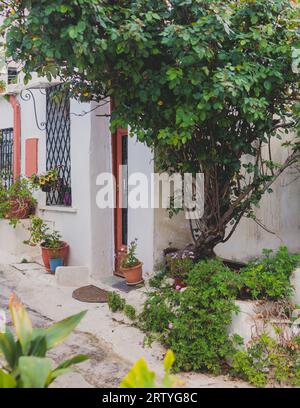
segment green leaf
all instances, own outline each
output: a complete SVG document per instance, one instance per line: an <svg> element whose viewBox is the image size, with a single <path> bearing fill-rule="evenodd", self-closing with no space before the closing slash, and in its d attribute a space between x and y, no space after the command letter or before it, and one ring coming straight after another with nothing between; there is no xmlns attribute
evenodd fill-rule
<svg viewBox="0 0 300 408"><path fill-rule="evenodd" d="M84 311L77 314L69 317L59 322L54 324L48 328L44 329L38 329L34 330L34 336L35 338L39 336L45 336L47 344L47 350L51 349L62 343L71 333L78 325L84 316L86 315L87 311Z"/></svg>
<svg viewBox="0 0 300 408"><path fill-rule="evenodd" d="M10 300L9 307L12 319L16 332L17 336L22 348L23 354L27 354L30 344L32 337L32 326L30 318L26 310L21 302L13 295Z"/></svg>
<svg viewBox="0 0 300 408"><path fill-rule="evenodd" d="M81 363L89 359L89 357L84 355L79 355L65 361L58 366L55 370L53 370L47 381L47 385L49 385L58 377L66 374L70 372L71 372L70 366Z"/></svg>
<svg viewBox="0 0 300 408"><path fill-rule="evenodd" d="M127 375L122 381L119 388L155 388L155 378L156 376L154 372L150 371L144 358L142 358L136 363Z"/></svg>
<svg viewBox="0 0 300 408"><path fill-rule="evenodd" d="M171 351L173 350L168 350L164 360L164 364L165 372L168 373L169 373L175 361L175 357L173 352Z"/></svg>
<svg viewBox="0 0 300 408"><path fill-rule="evenodd" d="M51 362L49 359L29 356L25 357L20 357L18 367L20 373L22 388L45 388L48 378L51 374Z"/></svg>
<svg viewBox="0 0 300 408"><path fill-rule="evenodd" d="M71 372L72 370L70 368L66 368L66 369L55 370L50 373L47 379L46 383L46 387L50 387L48 386L53 383L57 378L63 375L65 375Z"/></svg>
<svg viewBox="0 0 300 408"><path fill-rule="evenodd" d="M68 368L73 365L81 363L88 360L89 358L89 356L85 355L78 355L74 357L65 361L58 366L55 370L59 370Z"/></svg>
<svg viewBox="0 0 300 408"><path fill-rule="evenodd" d="M45 337L43 336L39 336L35 338L31 341L30 355L38 357L45 357L47 350L47 342Z"/></svg>
<svg viewBox="0 0 300 408"><path fill-rule="evenodd" d="M264 81L264 86L266 90L271 90L272 86L272 82L268 80Z"/></svg>
<svg viewBox="0 0 300 408"><path fill-rule="evenodd" d="M0 389L7 388L16 388L16 382L13 376L4 372L1 369L0 371Z"/></svg>
<svg viewBox="0 0 300 408"><path fill-rule="evenodd" d="M10 368L13 369L16 367L17 360L18 356L19 356L17 343L15 341L12 334L8 328L6 328L6 332L4 333L0 333L0 349L4 356Z"/></svg>

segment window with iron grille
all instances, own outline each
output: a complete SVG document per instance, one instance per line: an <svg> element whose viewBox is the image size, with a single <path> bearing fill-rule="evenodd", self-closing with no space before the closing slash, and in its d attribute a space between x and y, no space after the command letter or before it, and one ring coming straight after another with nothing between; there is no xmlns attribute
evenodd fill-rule
<svg viewBox="0 0 300 408"><path fill-rule="evenodd" d="M4 186L5 188L9 188L13 183L13 149L14 145L13 138L13 128L9 128L0 130L0 181Z"/></svg>
<svg viewBox="0 0 300 408"><path fill-rule="evenodd" d="M17 83L18 77L18 72L17 68L15 68L9 67L8 70L8 84L13 84Z"/></svg>
<svg viewBox="0 0 300 408"><path fill-rule="evenodd" d="M61 92L61 85L47 88L46 99L46 161L47 171L57 169L58 173L58 180L47 194L47 205L52 206L56 205L61 206L72 206L71 181L71 168L70 145L70 99L68 94Z"/></svg>

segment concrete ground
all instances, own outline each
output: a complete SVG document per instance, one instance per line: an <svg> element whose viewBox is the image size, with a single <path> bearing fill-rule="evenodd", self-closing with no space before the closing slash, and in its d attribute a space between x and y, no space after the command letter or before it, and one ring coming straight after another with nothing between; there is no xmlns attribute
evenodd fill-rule
<svg viewBox="0 0 300 408"><path fill-rule="evenodd" d="M90 360L78 366L76 372L60 378L53 386L59 388L71 387L76 388L116 388L131 366L141 357L145 357L151 368L162 376L162 361L165 351L161 345L155 344L150 348L142 348L143 333L133 327L120 315L110 313L107 304L90 304L78 302L72 298L72 293L75 288L58 287L54 276L45 273L44 269L38 265L23 265L22 271L4 264L0 269L0 309L6 309L10 292L15 292L27 308L35 326L43 327L83 310L89 311L76 330L63 345L52 351L50 357L57 363L76 354L86 354L90 356ZM250 387L246 383L235 381L226 376L217 377L196 373L186 374L178 375L185 382L186 387L207 388L239 388ZM137 296L132 292L127 295L129 303L134 304ZM110 288L97 282L97 285L106 289Z"/></svg>

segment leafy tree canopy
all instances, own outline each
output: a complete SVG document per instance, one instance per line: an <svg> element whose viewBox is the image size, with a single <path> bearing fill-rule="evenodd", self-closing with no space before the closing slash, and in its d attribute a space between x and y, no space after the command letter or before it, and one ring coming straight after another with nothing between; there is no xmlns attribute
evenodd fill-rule
<svg viewBox="0 0 300 408"><path fill-rule="evenodd" d="M6 33L7 55L17 61L22 61L27 81L33 71L50 79L60 77L71 90L72 94L81 100L102 100L109 96L114 100L113 126L130 126L140 140L155 148L160 169L171 171L190 172L202 171L205 175L205 214L194 228L196 243L200 251L211 251L216 244L229 238L243 215L252 216L252 208L282 171L298 159L298 142L290 139L285 145L288 151L286 161L279 163L273 161L271 140L291 130L299 130L299 75L293 67L293 58L300 53L299 8L289 0L229 0L225 1L191 0L119 0L14 0L9 2L1 1L2 11L7 16L3 29ZM263 146L267 147L268 156L262 154ZM227 224L232 223L232 231L228 233Z"/></svg>

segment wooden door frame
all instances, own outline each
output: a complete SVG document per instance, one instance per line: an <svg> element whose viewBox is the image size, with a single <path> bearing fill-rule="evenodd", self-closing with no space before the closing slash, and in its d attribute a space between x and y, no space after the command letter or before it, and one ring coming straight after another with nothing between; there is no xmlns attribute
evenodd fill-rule
<svg viewBox="0 0 300 408"><path fill-rule="evenodd" d="M120 192L120 188L122 188L122 178L119 170L119 166L122 165L122 137L127 136L128 138L128 129L118 129L116 133L112 135L112 152L113 174L116 180L115 197L114 224L115 263L114 268L114 274L118 276L124 276L120 270L120 264L122 259L127 252L127 245L123 245L122 234L122 204L122 200Z"/></svg>

